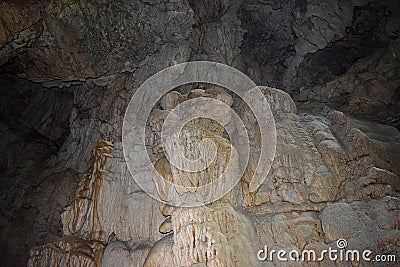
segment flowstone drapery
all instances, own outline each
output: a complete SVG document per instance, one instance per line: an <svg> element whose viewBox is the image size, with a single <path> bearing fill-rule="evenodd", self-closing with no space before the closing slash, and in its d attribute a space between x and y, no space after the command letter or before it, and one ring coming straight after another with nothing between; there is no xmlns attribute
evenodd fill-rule
<svg viewBox="0 0 400 267"><path fill-rule="evenodd" d="M104 244L94 240L99 240L99 235L102 231L101 220L99 216L98 207L99 195L102 184L105 163L107 158L111 158L111 153L114 147L110 142L104 141L100 141L92 151L92 164L90 171L78 190L77 195L64 217L65 226L67 226L68 232L71 237L48 244L32 250L28 266L100 266L104 248Z"/></svg>
<svg viewBox="0 0 400 267"><path fill-rule="evenodd" d="M235 186L229 193L211 204L193 208L165 206L164 210L165 220L159 230L164 233L172 233L163 238L151 249L144 265L149 266L241 266L248 264L253 266L257 265L255 256L258 243L255 230L251 222L245 215L241 214L233 208L237 206L238 192L238 186ZM206 169L194 173L181 170L174 166L169 164L164 155L156 162L156 168L160 174L168 180L183 187L180 192L172 192L167 187L161 190L162 197L166 202L174 193L174 197L179 197L179 194L185 194L184 189L199 186L213 182L219 191L217 181L227 169L228 163L236 167L229 170L236 173L239 162L236 150L225 137L224 127L209 119L201 118L192 121L185 126L179 136L183 149L183 153L186 158L193 160L199 158L199 142L205 138L211 139L216 146L217 150L214 160ZM227 105L232 106L233 102L232 97L221 89L214 88L209 90L194 90L190 94L182 96L177 92L168 93L161 101L166 110L154 110L151 123L155 136L159 137L162 124L169 112L167 108L172 109L181 101L198 97L210 97L222 101ZM230 113L220 115L230 123ZM224 186L229 186L231 181L227 179ZM234 175L230 172L227 177Z"/></svg>
<svg viewBox="0 0 400 267"><path fill-rule="evenodd" d="M74 199L74 201L71 206L63 215L64 223L67 227L67 232L71 235L79 235L83 237L86 237L90 240L100 240L102 233L102 227L98 209L99 195L104 177L103 176L105 163L106 159L112 157L110 153L111 153L114 147L110 142L104 141L100 141L92 151L92 156L93 162L88 176L84 181L78 191L78 197Z"/></svg>
<svg viewBox="0 0 400 267"><path fill-rule="evenodd" d="M400 133L394 128L357 119L338 111L327 108L324 115L317 116L306 113L297 113L295 105L289 95L279 90L268 87L260 88L270 104L277 127L277 149L270 173L259 189L254 192L248 190L250 168L229 194L209 205L192 208L172 207L153 200L134 184L121 155L121 143L116 143L110 159L97 170L105 169L98 196L93 190L97 184L91 172L84 180L72 204L63 215L64 239L31 250L30 266L240 266L288 266L279 261L263 262L257 260L257 252L265 246L272 250L313 249L318 253L330 246L334 247L338 238L347 239L349 249L370 249L375 253L399 255L398 243L399 211L399 165ZM189 97L217 97L230 105L235 101L222 90L195 90L185 95L175 92L168 93L160 102L161 109L154 109L148 124L149 153L159 174L170 182L193 185L212 181L221 174L226 165L226 157L231 146L222 127L207 119L200 119L190 123L183 128L184 153L189 157L196 155L196 146L200 137L209 137L218 144L217 158L210 168L190 176L170 165L159 140L163 122L172 108ZM84 218L87 205L78 206L86 201L80 196L97 196L98 218L89 204L88 218L80 232L70 232L68 226L76 218ZM242 117L247 116L246 126L250 129L254 124L248 109L235 102L233 106ZM164 200L171 196L171 190L160 180L155 180L159 183L160 195ZM307 266L333 266L333 262L325 260L320 262L303 263ZM252 146L257 145L257 132L248 131ZM122 177L115 177L114 173L124 173Z"/></svg>

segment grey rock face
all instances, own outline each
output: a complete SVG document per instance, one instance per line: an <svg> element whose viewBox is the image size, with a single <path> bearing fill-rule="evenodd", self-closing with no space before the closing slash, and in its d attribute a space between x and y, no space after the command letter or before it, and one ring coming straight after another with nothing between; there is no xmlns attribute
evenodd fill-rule
<svg viewBox="0 0 400 267"><path fill-rule="evenodd" d="M9 55L7 45L2 48L2 52L10 58L3 59L3 64L8 62L12 65L6 67L16 74L22 74L29 79L49 86L69 84L89 78L97 78L101 76L114 74L125 71L134 71L148 59L162 51L164 59L162 63L168 65L172 60L182 61L185 57L185 51L181 49L175 56L170 54L176 43L183 42L188 38L193 20L187 3L178 1L169 3L156 2L151 4L141 1L127 1L119 3L108 3L101 1L96 1L92 3L71 3L67 1L53 1L46 6L39 5L32 7L34 14L39 14L34 21L26 25L35 33L24 39L18 53ZM18 42L19 36L11 32L4 42ZM18 21L13 21L12 17L7 20L7 12L4 19L14 27L18 27ZM8 11L14 7L3 3L3 8ZM33 12L22 6L20 12ZM34 31L36 26L41 31L39 35ZM14 32L19 32L20 28L16 28ZM35 38L33 43L29 38ZM3 26L11 28L8 24ZM23 16L20 20L27 19Z"/></svg>
<svg viewBox="0 0 400 267"><path fill-rule="evenodd" d="M139 244L130 244L129 242L115 241L109 244L106 248L103 255L103 259L100 266L119 266L128 267L135 266L139 267L143 266L150 248L150 247L145 245Z"/></svg>
<svg viewBox="0 0 400 267"><path fill-rule="evenodd" d="M244 64L243 68L257 83L282 88L295 94L303 89L330 81L335 77L346 72L356 60L363 58L387 46L390 42L391 35L385 31L385 27L393 21L398 8L396 1L350 1L263 1L247 0L242 3L240 14L242 27L246 32L243 38L241 57Z"/></svg>
<svg viewBox="0 0 400 267"><path fill-rule="evenodd" d="M320 217L325 237L327 242L332 242L344 237L348 243L348 249L369 249L383 253L387 248L392 254L398 255L398 247L393 247L392 242L396 243L398 239L396 232L396 219L399 213L398 198L385 197L379 200L369 200L357 201L350 204L344 203L336 203L326 208L320 213Z"/></svg>
<svg viewBox="0 0 400 267"><path fill-rule="evenodd" d="M334 80L324 85L306 89L298 97L298 101L306 103L315 102L309 106L314 106L318 103L340 109L351 114L363 116L376 121L394 126L399 128L398 112L398 108L400 104L398 91L399 79L398 71L399 65L400 42L396 40L388 48L375 54L370 58L357 61L346 73Z"/></svg>

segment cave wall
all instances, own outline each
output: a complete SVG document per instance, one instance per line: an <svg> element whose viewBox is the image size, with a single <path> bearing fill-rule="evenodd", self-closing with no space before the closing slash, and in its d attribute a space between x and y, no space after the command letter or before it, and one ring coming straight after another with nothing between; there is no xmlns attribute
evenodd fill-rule
<svg viewBox="0 0 400 267"><path fill-rule="evenodd" d="M397 0L379 1L366 0L322 1L293 0L284 2L271 0L215 1L203 1L176 2L153 1L134 1L130 3L108 3L104 1L84 1L76 3L65 1L41 1L34 5L10 1L2 3L3 13L1 51L2 69L48 86L60 86L79 83L88 78L97 78L125 71L134 72L153 55L162 50L167 65L171 61L182 62L188 57L192 60L214 60L240 68L258 83L271 85L296 94L303 89L323 84L346 72L359 59L364 58L388 46L390 42L398 36L400 26L397 18L400 13ZM179 42L179 53L169 54L177 48Z"/></svg>
<svg viewBox="0 0 400 267"><path fill-rule="evenodd" d="M367 116L356 100L356 108L349 108L348 96L364 97L364 90L332 88L344 91L341 96L324 101L331 88L328 82L344 79L353 73L366 73L365 69L352 67L363 59L376 63L383 54L398 53L398 3L394 1L347 0L343 1L263 1L259 0L227 1L171 1L151 0L114 2L104 1L54 1L1 1L0 39L1 141L2 154L1 159L1 261L8 265L24 265L28 258L30 248L45 244L63 236L61 215L74 199L75 193L91 164L91 151L99 140L108 140L115 144L112 158L107 162L107 171L112 174L107 193L114 204L106 207L116 212L108 215L110 227L103 241L116 229L117 239L124 243L117 243L105 249L125 253L126 246L140 254L142 262L150 249L161 236L157 229L163 219L159 207L133 184L123 160L121 144L121 124L128 101L140 84L157 71L174 64L192 60L208 60L221 62L236 67L246 73L258 84L279 87L294 96L301 109L317 116L326 116L325 106L358 115L360 119L368 119L398 127L398 72L389 77L391 85L379 90L391 93L392 119L387 119L386 102L379 104L379 116ZM258 196L247 199L250 214L261 213L263 229L269 228L264 221L291 220L289 228L297 216L307 218L315 228L312 233L322 233L318 215L325 205L302 203L303 211L300 215L288 215L299 200L308 200L304 189L291 182L284 182L278 189L265 184ZM311 126L305 129L298 126L305 121L312 124L312 118L284 118L282 124L295 125L292 138L305 138L305 132L312 130ZM352 204L355 214L369 205L381 206L381 202L366 201L369 204ZM398 59L394 58L382 62L387 70L397 69ZM278 210L268 203L278 199L283 203ZM147 206L147 210L136 217L132 210ZM383 198L393 192L384 191L373 198ZM370 198L368 193L362 193L357 202ZM128 199L120 205L117 196L121 194ZM112 222L119 213L123 214L116 225ZM132 223L140 230L135 231L125 225ZM398 170L380 165L387 169L398 176ZM314 137L307 135L306 139L313 144ZM140 224L144 221L152 222L145 227ZM279 244L277 235L275 241L261 240ZM360 77L361 83L371 76ZM321 202L339 200L335 197ZM389 84L386 79L380 79L381 83ZM336 124L320 119L327 125ZM388 230L397 227L390 223ZM382 75L370 70L376 77ZM279 212L276 218L271 213Z"/></svg>
<svg viewBox="0 0 400 267"><path fill-rule="evenodd" d="M151 75L177 61L187 61L189 52L188 37L193 20L187 2L163 3L155 1L130 1L120 4L112 4L105 1L73 3L69 1L57 1L25 4L18 2L1 2L2 16L2 80L2 121L4 125L2 164L2 230L1 257L4 264L20 266L27 262L30 248L43 244L62 236L61 214L71 202L82 178L89 168L91 160L91 150L99 140L120 141L122 120L127 103L136 88ZM117 144L114 158L120 158L114 163L115 179L124 178L131 183L123 160L121 146ZM138 205L149 200L143 193L138 192L131 199L139 199ZM15 135L8 123L17 124ZM146 241L152 233L144 234L137 231ZM144 218L137 217L138 223ZM11 79L6 73L12 74Z"/></svg>
<svg viewBox="0 0 400 267"><path fill-rule="evenodd" d="M65 191L64 188L72 188L78 185L80 178L73 169L67 169L61 173L54 169L57 153L69 134L69 122L74 103L73 91L67 88L55 90L49 90L37 84L5 74L0 76L1 100L1 148L2 152L1 161L1 252L2 258L5 257L5 262L19 260L25 261L30 246L41 243L45 240L51 240L61 236L59 215L67 204L72 200L71 192Z"/></svg>
<svg viewBox="0 0 400 267"><path fill-rule="evenodd" d="M346 72L356 60L363 58L387 46L392 38L396 38L397 34L395 29L399 27L396 17L399 9L397 1L275 1L250 1L243 2L240 12L242 27L246 32L241 49L241 54L247 73L253 77L257 83L271 85L296 94L303 89L323 84Z"/></svg>

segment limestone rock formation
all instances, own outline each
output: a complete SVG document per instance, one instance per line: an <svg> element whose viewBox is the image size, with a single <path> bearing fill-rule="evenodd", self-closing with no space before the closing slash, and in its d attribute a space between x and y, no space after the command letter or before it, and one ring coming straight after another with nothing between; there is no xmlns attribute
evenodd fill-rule
<svg viewBox="0 0 400 267"><path fill-rule="evenodd" d="M124 266L165 266L189 266L202 264L206 266L256 266L261 263L255 256L263 244L272 249L314 249L321 252L340 238L348 239L349 248L370 249L377 253L391 253L398 256L398 217L400 212L398 203L400 148L400 134L397 129L357 119L336 110L327 110L327 116L318 116L305 113L296 114L296 107L289 95L274 88L264 87L262 91L272 107L277 127L277 150L270 174L257 192L246 192L246 185L242 182L242 211L237 210L236 201L239 195L232 193L229 200L195 208L175 208L154 203L145 210L135 206L135 199L128 203L116 194L128 197L120 182L112 179L112 166L105 164L105 160L112 148L109 143L100 143L93 152L95 161L90 175L84 180L72 205L63 216L66 235L77 235L88 243L101 241L100 245L105 244L104 257L93 252L89 258L81 256L79 246L71 252L56 254L65 249L56 242L32 250L30 262L31 266L41 266L50 261L61 263L70 257L72 262L82 264L98 264L101 257L103 266L119 265ZM164 156L156 156L156 169L172 181L194 181L184 173L173 169ZM211 121L197 120L186 126L188 136L197 136L200 130L210 134L212 128L206 127ZM124 209L143 211L153 223L146 229L140 228L139 232L132 226L143 227L143 223L123 212ZM159 136L160 126L169 111L158 110L159 115L151 118L153 144ZM178 99L197 96L210 96L220 98L224 95L195 90L192 94L180 95ZM167 97L164 101L164 106L174 107L176 103L173 97ZM91 215L82 221L82 228L77 231L70 227L79 224L84 215ZM189 139L183 142L188 149L197 139ZM213 129L213 135L224 135L223 131ZM217 161L212 167L217 170L223 163ZM161 235L153 232L158 230L167 236L160 239ZM189 156L195 154L195 150L187 150ZM390 138L384 136L389 131L393 134ZM125 223L115 224L115 218ZM81 198L83 193L91 199ZM158 225L153 218L160 218ZM170 191L164 189L167 198ZM157 155L163 151L154 150ZM275 260L272 264L282 264ZM143 236L146 231L151 235ZM205 177L208 182L212 177Z"/></svg>
<svg viewBox="0 0 400 267"><path fill-rule="evenodd" d="M0 2L0 222L0 266L25 266L28 260L30 266L67 265L80 266L175 266L180 264L198 266L288 265L331 266L335 265L380 266L375 263L333 263L328 260L316 263L258 262L257 251L265 245L270 249L314 249L319 252L335 245L337 238L346 238L349 249L371 249L374 254L393 254L400 258L399 210L400 148L399 119L399 66L400 6L397 0L347 0L339 1L287 0L204 0L76 1L56 0L24 1L11 0ZM164 96L154 108L146 130L146 144L151 160L166 180L203 183L219 175L223 169L213 168L193 178L170 166L160 142L160 132L164 121L172 109L186 100L206 97L220 100L235 110L244 121L251 142L250 165L234 190L219 202L196 209L178 209L153 200L134 182L124 160L121 139L124 111L137 88L150 76L169 66L192 60L212 60L239 68L258 84L267 86L260 88L272 108L277 128L277 149L270 173L258 190L249 192L254 165L259 155L260 134L253 116L238 97L211 85L187 84ZM230 141L222 126L208 119L197 119L184 130L186 143L198 144L201 137L209 137L223 148L216 165L224 167ZM112 155L101 168L90 170L92 150L99 140L108 140L114 144ZM159 187L163 200L171 197L168 187ZM186 145L185 152L193 156L194 148Z"/></svg>
<svg viewBox="0 0 400 267"><path fill-rule="evenodd" d="M398 254L398 215L400 134L397 129L355 118L338 111L327 108L324 115L314 115L307 113L296 113L296 106L288 94L270 87L262 87L262 91L271 105L277 127L277 150L270 174L259 189L252 193L246 192L246 183L242 181L241 196L233 192L229 201L195 209L177 209L165 206L151 199L135 185L129 175L121 155L121 143L114 144L113 158L103 162L111 148L107 143L100 144L94 151L95 163L90 174L82 182L76 198L63 216L64 234L76 236L79 241L72 241L68 238L32 249L30 262L31 266L42 266L49 262L60 264L68 260L74 263L99 265L99 258L103 259L102 266L120 265L157 266L167 262L172 265L187 264L204 264L219 266L241 266L244 258L254 260L253 265L259 264L254 256L263 244L271 248L301 249L310 248L321 250L334 243L337 238L347 238L352 248L369 247L376 252ZM156 148L162 123L171 109L180 101L196 97L214 97L236 107L233 99L220 90L195 90L188 94L171 93L177 97L166 97L163 101L164 110L155 110L149 123L152 130L148 141ZM195 121L187 126L189 136L203 132L223 140L223 129L213 125L212 121L206 119ZM153 149L155 165L158 171L172 180L181 173L172 170L160 149ZM98 248L105 246L103 257L92 249L89 254L80 250L98 243ZM241 253L233 253L239 245L245 244L246 250L241 249ZM353 236L352 225L359 227L355 231L362 234ZM253 143L257 143L256 135L252 134L254 138ZM114 176L123 172L125 176ZM214 247L218 253L214 256ZM189 138L186 143L194 141ZM179 176L184 180L186 176Z"/></svg>
<svg viewBox="0 0 400 267"><path fill-rule="evenodd" d="M276 87L295 94L304 89L318 85L322 85L347 71L357 60L371 55L379 50L387 47L393 37L399 36L392 30L400 27L397 19L399 7L397 1L368 1L351 0L339 1L314 1L310 0L298 1L281 1L271 0L267 1L245 0L242 5L240 14L241 26L247 32L243 37L240 55L247 73L259 84L265 84Z"/></svg>
<svg viewBox="0 0 400 267"><path fill-rule="evenodd" d="M144 266L242 266L248 264L251 266L259 266L260 263L254 258L248 256L255 254L259 245L254 227L251 221L244 215L237 212L228 203L224 203L196 208L179 208L171 215L172 221L173 234L168 235L159 241L151 250Z"/></svg>
<svg viewBox="0 0 400 267"><path fill-rule="evenodd" d="M93 163L88 176L83 182L78 191L78 196L76 197L69 210L64 213L64 224L66 228L65 231L67 235L78 235L84 238L92 240L101 240L102 236L102 222L101 222L98 208L100 195L100 190L101 190L104 177L103 176L105 163L107 158L112 157L110 153L113 149L113 144L103 141L98 143L92 153Z"/></svg>
<svg viewBox="0 0 400 267"><path fill-rule="evenodd" d="M150 251L144 266L195 266L242 266L250 263L253 267L258 265L257 260L248 257L255 254L257 248L256 233L250 220L233 209L232 205L236 207L237 190L233 190L211 205L189 208L177 207L172 210L163 212L168 217L160 227L160 232L165 233L173 232L159 241L155 245ZM234 149L227 139L222 138L224 131L218 130L222 127L209 119L195 119L185 126L177 140L182 140L183 152L186 157L190 159L199 154L199 141L205 138L211 139L216 145L217 153L216 158L206 169L193 173L181 170L173 165L164 167L168 162L164 157L156 163L157 169L172 183L184 187L177 192L179 198L187 194L186 189L200 187L209 183L213 183L213 190L220 191L218 180L223 179L224 185L230 187L229 178L234 175L235 169L231 170L226 176L221 176L229 169L228 164L239 166L238 156L232 156L230 152ZM178 96L182 100L208 96L223 101L229 106L233 105L233 100L227 93L220 89L201 90L197 89L184 96ZM178 92L171 92L164 97L163 103L172 107L175 105L168 104L167 100L176 99ZM153 126L159 125L154 119L158 117L153 117L152 124L156 137L160 136L160 127ZM164 200L168 200L174 192L164 188L163 193ZM229 119L229 113L220 115ZM203 199L194 199L200 203ZM198 109L200 105L195 105Z"/></svg>
<svg viewBox="0 0 400 267"><path fill-rule="evenodd" d="M189 6L183 2L170 3L168 7L162 3L158 2L150 4L145 1L128 1L110 6L106 2L98 1L91 3L78 3L61 0L41 1L35 5L2 2L1 27L4 33L0 42L1 63L7 66L8 71L19 75L22 74L29 79L50 86L60 86L77 83L88 78L97 78L101 76L109 76L120 72L135 70L139 61L149 60L148 55L158 53L157 48L163 45L165 59L170 52L168 46L187 37L193 21ZM175 59L171 53L171 61ZM158 27L163 24L166 28ZM186 33L182 31L186 27Z"/></svg>
<svg viewBox="0 0 400 267"><path fill-rule="evenodd" d="M325 85L306 89L299 95L298 100L308 105L312 101L314 106L318 103L330 106L342 110L351 114L364 116L376 121L394 126L399 128L399 109L400 105L399 92L399 86L400 84L398 71L400 64L399 56L400 52L400 43L397 39L391 46L369 58L357 61L346 73Z"/></svg>
<svg viewBox="0 0 400 267"><path fill-rule="evenodd" d="M153 240L157 237L157 229L150 228L156 226L149 224L145 230L145 225L135 225L135 221L139 222L147 216L149 220L154 220L157 216L162 218L161 213L153 214L154 208L144 209L143 217L135 210L139 210L137 197L129 199L129 195L119 182L114 180L107 180L106 159L111 157L111 153L115 146L105 141L100 141L92 151L93 162L90 172L82 182L74 200L62 216L65 239L32 249L29 264L33 266L101 266L113 266L118 265L122 262L128 266L136 265L141 266L147 255L151 243L149 239L154 235ZM161 208L153 200L148 204ZM115 210L115 216L111 213L108 210ZM102 263L104 251L106 261ZM92 252L85 251L91 246ZM104 244L110 243L106 250ZM130 252L132 246L135 252ZM125 195L127 200L122 199ZM131 242L135 240L137 244Z"/></svg>
<svg viewBox="0 0 400 267"><path fill-rule="evenodd" d="M109 243L104 251L102 260L101 265L105 267L112 266L130 267L132 266L137 267L141 267L144 263L149 252L151 244L145 245L147 244L135 244L131 242L116 241Z"/></svg>
<svg viewBox="0 0 400 267"><path fill-rule="evenodd" d="M101 265L104 247L102 243L94 241L78 240L63 240L57 241L31 250L31 257L28 262L29 267L38 266L87 266L95 267Z"/></svg>

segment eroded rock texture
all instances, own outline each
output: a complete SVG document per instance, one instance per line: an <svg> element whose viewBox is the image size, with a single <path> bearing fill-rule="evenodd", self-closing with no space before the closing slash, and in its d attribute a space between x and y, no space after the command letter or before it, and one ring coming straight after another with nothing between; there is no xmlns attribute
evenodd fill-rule
<svg viewBox="0 0 400 267"><path fill-rule="evenodd" d="M356 60L363 58L387 46L391 38L398 36L398 32L394 29L400 28L396 18L399 11L398 3L394 1L362 1L356 0L334 1L325 0L321 1L296 0L290 1L268 1L246 0L242 3L241 16L242 26L247 32L244 37L241 56L248 72L259 84L268 84L294 93L302 89L325 83L349 69Z"/></svg>
<svg viewBox="0 0 400 267"><path fill-rule="evenodd" d="M305 90L299 95L298 100L309 106L327 105L344 111L354 115L360 115L376 121L394 126L399 129L399 114L400 96L399 87L400 83L399 78L399 70L400 62L399 58L400 48L400 42L397 40L391 44L388 48L375 54L371 57L357 61L347 72L336 79L322 86L318 86Z"/></svg>
<svg viewBox="0 0 400 267"><path fill-rule="evenodd" d="M44 0L40 1L0 1L0 178L0 266L131 266L244 266L267 265L256 260L257 251L267 245L269 249L313 249L320 251L334 245L338 238L345 238L352 249L370 249L375 253L394 254L400 259L399 207L400 145L399 120L399 1L349 0L342 1L276 0L136 1L83 1ZM190 177L169 166L159 142L160 127L168 112L181 102L198 97L216 98L233 107L245 121L252 144L250 167L233 192L217 203L195 209L175 209L153 200L133 181L123 158L121 132L124 111L135 90L150 76L166 67L189 60L213 60L236 67L248 74L257 84L282 88L285 92L266 86L261 88L273 111L277 129L277 149L272 168L267 178L257 191L249 193L250 175L258 153L259 136L254 119L240 100L222 91L211 91L209 86L189 85L163 97L154 109L148 125L148 151L158 171L170 180L201 183L214 179L224 166L226 148L211 172ZM221 126L209 120L197 120L186 129L186 143L196 142L202 137L212 137L223 148L228 146L229 139ZM92 168L92 151L100 140L107 140L115 146L102 168ZM333 266L332 262L324 261L308 265ZM160 193L167 199L170 192L165 188ZM186 151L190 156L193 147L187 145ZM287 266L275 260L271 265Z"/></svg>
<svg viewBox="0 0 400 267"><path fill-rule="evenodd" d="M104 248L104 244L94 241L90 242L83 240L61 240L36 248L31 251L31 257L28 262L28 266L96 266L100 266L102 261L102 256Z"/></svg>

